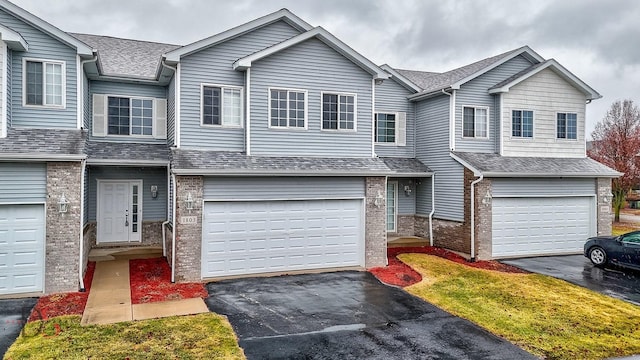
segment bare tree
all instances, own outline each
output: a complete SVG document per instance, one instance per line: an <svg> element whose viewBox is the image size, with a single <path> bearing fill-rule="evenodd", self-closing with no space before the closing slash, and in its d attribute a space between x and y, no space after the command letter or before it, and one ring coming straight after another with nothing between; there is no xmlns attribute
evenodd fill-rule
<svg viewBox="0 0 640 360"><path fill-rule="evenodd" d="M613 201L616 222L620 221L620 211L624 205L625 199L632 187L640 182L640 164L639 160L640 150L640 110L631 99L621 101L619 100L613 103L605 116L596 126L592 133L593 145L588 152L589 157L622 173L621 177L614 179L612 183Z"/></svg>

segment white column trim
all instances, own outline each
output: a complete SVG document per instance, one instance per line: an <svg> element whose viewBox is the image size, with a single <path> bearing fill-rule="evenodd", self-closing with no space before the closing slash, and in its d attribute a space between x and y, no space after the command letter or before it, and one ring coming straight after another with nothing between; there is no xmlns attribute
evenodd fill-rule
<svg viewBox="0 0 640 360"><path fill-rule="evenodd" d="M0 99L1 103L0 121L0 138L5 138L7 135L8 122L7 101L8 84L7 73L7 62L8 58L7 53L7 46L4 41L0 41L0 45L2 53L2 65L0 69L1 72L0 76L1 80L2 92Z"/></svg>

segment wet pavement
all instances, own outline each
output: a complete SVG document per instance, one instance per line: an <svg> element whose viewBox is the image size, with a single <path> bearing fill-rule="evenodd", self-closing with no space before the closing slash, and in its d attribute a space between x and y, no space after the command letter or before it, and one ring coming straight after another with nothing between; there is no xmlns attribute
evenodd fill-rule
<svg viewBox="0 0 640 360"><path fill-rule="evenodd" d="M210 296L205 300L210 310L227 316L239 338L239 342L248 359L478 359L537 359L531 354L467 321L445 312L397 288L383 285L368 272L347 271L331 273L229 280L207 284Z"/></svg>
<svg viewBox="0 0 640 360"><path fill-rule="evenodd" d="M581 255L570 255L568 256L556 256L503 260L501 262L521 268L525 270L550 276L565 280L572 283L604 294L612 297L624 300L640 306L640 272L616 267L599 268L594 266L587 258Z"/></svg>
<svg viewBox="0 0 640 360"><path fill-rule="evenodd" d="M30 314L38 299L36 298L25 298L21 299L0 299L0 358L3 358L5 353L18 336L25 324Z"/></svg>

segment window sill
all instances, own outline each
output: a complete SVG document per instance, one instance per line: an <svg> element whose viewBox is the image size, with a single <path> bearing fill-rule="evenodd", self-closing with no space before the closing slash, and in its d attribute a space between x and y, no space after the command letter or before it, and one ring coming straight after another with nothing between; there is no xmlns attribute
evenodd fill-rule
<svg viewBox="0 0 640 360"><path fill-rule="evenodd" d="M66 109L66 105L41 105L27 104L23 104L24 109L25 108L35 109L50 110L64 110Z"/></svg>
<svg viewBox="0 0 640 360"><path fill-rule="evenodd" d="M243 127L244 126L238 125L239 126L225 125L206 124L202 124L201 122L200 127L206 128L221 129L242 129Z"/></svg>
<svg viewBox="0 0 640 360"><path fill-rule="evenodd" d="M353 129L321 129L322 132L331 133L336 133L353 134L357 133L357 130Z"/></svg>
<svg viewBox="0 0 640 360"><path fill-rule="evenodd" d="M283 131L291 130L289 131L305 131L309 129L305 126L306 127L288 127L272 126L268 126L269 131L270 130Z"/></svg>

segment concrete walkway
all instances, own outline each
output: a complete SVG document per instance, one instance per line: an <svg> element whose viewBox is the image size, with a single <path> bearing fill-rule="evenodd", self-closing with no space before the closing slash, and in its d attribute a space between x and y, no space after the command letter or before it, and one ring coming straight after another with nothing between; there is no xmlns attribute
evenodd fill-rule
<svg viewBox="0 0 640 360"><path fill-rule="evenodd" d="M172 301L138 304L132 304L129 271L129 259L150 257L143 253L138 256L130 252L119 250L121 253L113 253L109 256L99 255L108 260L96 262L96 267L84 313L80 325L105 324L127 321L176 316L189 315L210 312L201 298L184 299Z"/></svg>

